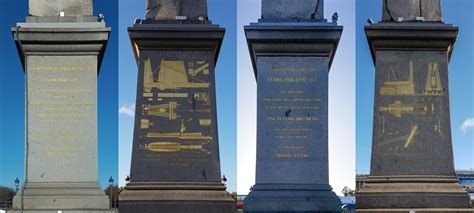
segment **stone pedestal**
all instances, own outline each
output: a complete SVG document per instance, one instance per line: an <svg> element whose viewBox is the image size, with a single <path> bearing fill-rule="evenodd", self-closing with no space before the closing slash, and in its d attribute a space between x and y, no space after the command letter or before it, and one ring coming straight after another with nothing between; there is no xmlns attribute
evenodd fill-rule
<svg viewBox="0 0 474 213"><path fill-rule="evenodd" d="M13 203L15 211L33 212L56 211L61 210L65 212L72 211L100 212L109 210L109 200L98 183L97 140L97 77L103 54L108 38L110 30L103 22L83 22L53 23L48 21L52 17L36 17L26 23L19 23L12 30L25 71L26 89L26 107L25 178L24 185L14 198Z"/></svg>
<svg viewBox="0 0 474 213"><path fill-rule="evenodd" d="M224 29L210 23L185 24L147 20L140 24L136 24L128 30L138 65L138 77L134 135L130 181L120 195L120 212L190 212L215 213L236 212L236 204L221 181L217 125L215 83L214 69L224 34Z"/></svg>
<svg viewBox="0 0 474 213"><path fill-rule="evenodd" d="M372 152L371 173L364 185L356 194L358 211L373 211L380 212L398 210L406 213L410 209L415 208L422 212L441 208L443 212L466 210L471 207L468 194L457 182L454 168L450 121L449 98L448 65L458 31L457 27L439 22L435 23L408 23L382 23L370 25L365 28L376 69L374 122Z"/></svg>
<svg viewBox="0 0 474 213"><path fill-rule="evenodd" d="M246 35L252 61L257 80L257 149L256 182L245 200L244 212L340 212L341 203L329 184L328 171L328 73L337 48L342 31L342 27L334 23L310 21L306 22L270 21L262 19L257 23L245 27Z"/></svg>

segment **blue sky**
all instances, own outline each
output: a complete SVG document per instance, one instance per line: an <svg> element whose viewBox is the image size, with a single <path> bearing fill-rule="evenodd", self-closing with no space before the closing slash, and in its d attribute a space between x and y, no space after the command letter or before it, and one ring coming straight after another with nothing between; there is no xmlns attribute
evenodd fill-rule
<svg viewBox="0 0 474 213"><path fill-rule="evenodd" d="M225 37L217 63L216 70L217 109L219 142L220 149L221 171L228 178L228 192L236 191L236 166L237 162L236 155L236 59L236 0L208 0L208 4L209 18L214 24L218 24L226 29ZM120 113L119 136L120 146L119 150L120 162L119 172L120 182L120 186L125 184L124 178L130 173L131 154L133 131L133 115L135 102L137 78L137 67L130 44L127 28L131 26L136 18L144 19L145 13L145 1L129 0L121 0L119 7L120 18L119 19L119 71L120 97L119 101L120 109L116 108Z"/></svg>
<svg viewBox="0 0 474 213"><path fill-rule="evenodd" d="M473 99L474 95L473 54L473 12L473 2L470 0L442 0L442 12L445 23L453 24L460 28L459 34L449 66L450 99L451 115L451 128L454 151L455 165L456 169L472 169L474 166L473 154L474 130L474 110ZM357 144L356 148L357 152L357 173L369 173L370 169L370 159L372 136L375 71L365 35L364 28L367 24L366 20L370 17L376 22L381 21L382 7L382 1L364 0L357 0L356 11L357 16L356 21L357 63L356 67L357 73L357 97L357 132L356 136Z"/></svg>
<svg viewBox="0 0 474 213"><path fill-rule="evenodd" d="M1 66L0 73L0 98L2 102L0 108L0 185L14 187L14 181L16 177L23 181L24 173L24 75L20 60L9 28L16 26L16 22L24 22L28 12L28 0L3 0L0 9L0 39L1 43L0 62ZM98 111L99 117L99 175L98 179L102 186L106 188L110 175L117 181L118 169L118 117L116 109L118 108L118 69L117 60L118 50L117 44L118 36L117 31L118 9L117 0L94 1L94 15L101 13L105 15L106 25L113 28L99 75Z"/></svg>

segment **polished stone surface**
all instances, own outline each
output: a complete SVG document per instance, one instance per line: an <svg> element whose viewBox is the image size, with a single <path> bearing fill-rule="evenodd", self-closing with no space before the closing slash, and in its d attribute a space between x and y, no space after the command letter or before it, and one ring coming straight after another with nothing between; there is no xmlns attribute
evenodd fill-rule
<svg viewBox="0 0 474 213"><path fill-rule="evenodd" d="M259 124L257 128L257 156L256 183L328 184L328 155L327 151L328 147L328 94L327 90L328 84L328 57L265 57L257 58L257 87L257 120Z"/></svg>
<svg viewBox="0 0 474 213"><path fill-rule="evenodd" d="M151 51L145 50L140 52L139 73L134 134L133 157L131 168L131 180L139 182L167 181L188 182L200 182L209 181L220 182L220 172L215 93L214 68L214 51Z"/></svg>
<svg viewBox="0 0 474 213"><path fill-rule="evenodd" d="M60 182L66 180L72 182L77 182L81 181L92 182L97 180L98 173L97 160L97 56L27 56L27 77L28 99L27 118L28 134L27 139L29 144L28 149L28 168L27 179L32 182Z"/></svg>
<svg viewBox="0 0 474 213"><path fill-rule="evenodd" d="M245 212L278 211L299 211L303 212L324 211L337 211L340 207L340 202L328 183L328 101L328 76L329 58L313 56L299 57L283 56L279 57L267 56L262 56L257 59L257 122L257 152L256 183L245 201Z"/></svg>
<svg viewBox="0 0 474 213"><path fill-rule="evenodd" d="M324 0L262 0L262 19L312 19L313 15L315 19L319 20L324 19Z"/></svg>
<svg viewBox="0 0 474 213"><path fill-rule="evenodd" d="M147 0L146 11L146 20L175 20L177 16L184 16L188 19L196 20L200 18L207 19L207 0Z"/></svg>
<svg viewBox="0 0 474 213"><path fill-rule="evenodd" d="M372 162L378 162L371 165L371 175L453 175L454 168L450 126L449 109L448 68L445 51L378 51L376 55L377 66L376 71L376 89L375 102ZM436 155L436 160L432 158Z"/></svg>
<svg viewBox="0 0 474 213"><path fill-rule="evenodd" d="M413 21L417 20L417 17L423 17L424 21L437 22L442 21L441 6L440 0L383 0L383 21L398 21L399 18L403 18L403 21Z"/></svg>

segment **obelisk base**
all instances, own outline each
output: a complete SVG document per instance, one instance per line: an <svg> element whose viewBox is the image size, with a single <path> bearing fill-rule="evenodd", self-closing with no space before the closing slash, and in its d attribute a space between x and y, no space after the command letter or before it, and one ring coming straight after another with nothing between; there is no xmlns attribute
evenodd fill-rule
<svg viewBox="0 0 474 213"><path fill-rule="evenodd" d="M370 176L362 187L356 194L356 198L358 211L374 211L381 212L380 208L390 212L394 211L407 212L400 209L421 209L426 208L435 209L439 208L448 209L452 209L459 212L458 208L467 210L471 209L469 196L462 186L457 183L456 177L444 176L386 176L382 177ZM419 210L422 212L427 210Z"/></svg>
<svg viewBox="0 0 474 213"><path fill-rule="evenodd" d="M82 183L26 183L23 190L22 188L13 199L13 204L14 212L21 212L22 208L24 212L54 212L59 211L68 212L72 211L91 212L111 212L109 205L109 199L100 187L99 183L86 182Z"/></svg>
<svg viewBox="0 0 474 213"><path fill-rule="evenodd" d="M269 212L340 212L341 207L342 205L340 200L329 185L309 185L299 184L295 185L289 184L257 184L252 187L252 190L246 198L244 202L244 210L246 213Z"/></svg>
<svg viewBox="0 0 474 213"><path fill-rule="evenodd" d="M135 212L146 213L156 213L159 208L160 212L173 213L236 213L236 201L231 197L229 193L225 191L226 187L221 183L168 183L128 183L124 190L120 195L120 213L131 213Z"/></svg>

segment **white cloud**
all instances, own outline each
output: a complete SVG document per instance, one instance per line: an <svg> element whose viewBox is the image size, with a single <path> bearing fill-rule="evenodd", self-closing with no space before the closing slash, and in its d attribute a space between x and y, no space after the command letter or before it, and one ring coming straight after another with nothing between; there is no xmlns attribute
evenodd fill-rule
<svg viewBox="0 0 474 213"><path fill-rule="evenodd" d="M462 124L460 128L461 131L464 136L468 130L474 128L474 118L469 118L465 120Z"/></svg>
<svg viewBox="0 0 474 213"><path fill-rule="evenodd" d="M135 109L135 105L124 105L126 106L121 106L119 110L119 113L122 114L132 117L134 117Z"/></svg>

